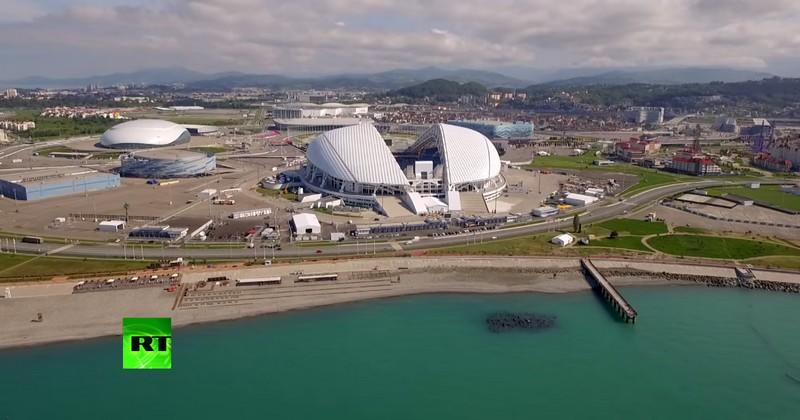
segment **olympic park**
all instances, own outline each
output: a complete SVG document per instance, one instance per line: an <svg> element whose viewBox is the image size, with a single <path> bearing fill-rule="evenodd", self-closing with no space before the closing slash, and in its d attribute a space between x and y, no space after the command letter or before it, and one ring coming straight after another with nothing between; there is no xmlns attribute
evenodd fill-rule
<svg viewBox="0 0 800 420"><path fill-rule="evenodd" d="M516 167L511 161L502 159L494 143L481 132L451 124L437 124L415 128L413 134L403 133L402 139L367 118L348 120L346 124L320 117L319 121L333 126L323 126L299 143L285 133L256 126L249 134L232 127L193 127L151 118L122 122L100 135L74 139L61 139L0 156L0 209L7 217L0 222L0 228L8 232L52 238L99 241L130 240L132 231L145 228L169 229L178 233L166 239L195 240L195 233L210 242L247 242L254 232L271 231L283 241L293 237L293 216L304 213L314 215L322 228L310 237L320 239L339 232L349 234L359 226L418 226L471 217L506 221L509 214L530 214L566 177L556 174L542 176ZM166 229L155 234L169 236Z"/></svg>

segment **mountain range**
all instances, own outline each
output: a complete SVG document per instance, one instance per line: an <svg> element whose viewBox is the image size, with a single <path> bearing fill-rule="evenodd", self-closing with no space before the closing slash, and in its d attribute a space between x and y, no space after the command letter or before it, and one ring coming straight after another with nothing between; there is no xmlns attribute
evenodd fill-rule
<svg viewBox="0 0 800 420"><path fill-rule="evenodd" d="M603 85L622 85L635 83L661 85L671 85L693 83L706 83L717 82L734 83L775 77L768 73L726 68L669 68L667 69L623 70L617 70L591 75L563 78L546 82L544 84L554 86L580 86Z"/></svg>
<svg viewBox="0 0 800 420"><path fill-rule="evenodd" d="M660 84L705 83L713 81L732 82L759 80L774 76L767 73L725 68L623 69L613 71L594 69L570 69L559 71L550 71L538 69L510 68L493 71L466 69L446 69L435 67L428 67L417 69L400 69L374 73L358 73L311 77L293 77L270 74L250 74L238 72L204 73L178 67L170 67L76 78L49 78L36 76L0 82L0 87L31 88L72 88L90 85L109 86L121 84L138 84L163 85L184 84L188 90L225 90L237 87L257 87L277 89L334 89L343 88L377 90L393 90L417 84L434 79L444 79L461 83L474 82L489 87L522 88L532 84L546 84L554 86L614 85L635 83Z"/></svg>

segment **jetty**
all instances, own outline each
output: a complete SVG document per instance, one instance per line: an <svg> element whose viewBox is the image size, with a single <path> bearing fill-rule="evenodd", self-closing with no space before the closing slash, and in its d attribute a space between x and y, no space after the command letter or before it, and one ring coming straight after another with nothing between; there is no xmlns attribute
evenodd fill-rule
<svg viewBox="0 0 800 420"><path fill-rule="evenodd" d="M637 312L625 299L613 285L605 278L588 258L584 258L580 261L583 270L592 289L605 299L626 323L635 323Z"/></svg>

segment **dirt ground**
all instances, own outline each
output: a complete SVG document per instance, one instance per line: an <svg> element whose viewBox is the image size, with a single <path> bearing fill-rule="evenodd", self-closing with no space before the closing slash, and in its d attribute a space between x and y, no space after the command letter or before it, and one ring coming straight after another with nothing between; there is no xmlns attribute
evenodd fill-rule
<svg viewBox="0 0 800 420"><path fill-rule="evenodd" d="M792 240L796 240L800 235L800 229L731 222L725 222L711 219L668 207L662 206L656 206L654 210L659 218L663 218L669 224L675 226L688 226L722 233L729 232L744 234L753 234L777 237ZM730 217L740 219L748 217L741 213L751 214L752 220L773 220L793 218L794 224L800 224L800 216L792 216L762 208L757 208L753 211L754 207L742 208L748 210L742 211L738 207L730 210L714 208L720 211L730 212ZM705 206L699 205L695 207L703 207L707 208L713 206ZM763 219L758 217L760 212Z"/></svg>

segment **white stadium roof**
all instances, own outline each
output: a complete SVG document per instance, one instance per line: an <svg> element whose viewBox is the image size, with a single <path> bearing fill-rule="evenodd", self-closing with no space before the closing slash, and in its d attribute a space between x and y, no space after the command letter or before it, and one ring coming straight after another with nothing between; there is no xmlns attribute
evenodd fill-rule
<svg viewBox="0 0 800 420"><path fill-rule="evenodd" d="M424 133L413 147L428 147L435 141L440 152L445 168L448 184L460 184L491 179L499 175L501 168L500 158L495 147L488 138L476 131L467 128L446 124L437 124Z"/></svg>
<svg viewBox="0 0 800 420"><path fill-rule="evenodd" d="M327 131L319 136L308 146L307 155L309 161L329 175L345 181L363 184L408 185L408 180L378 131L372 124L360 124Z"/></svg>
<svg viewBox="0 0 800 420"><path fill-rule="evenodd" d="M114 126L107 130L101 137L101 145L106 147L117 148L130 148L153 147L165 146L189 140L190 135L186 129L182 126L168 121L152 119L140 119L122 123Z"/></svg>

